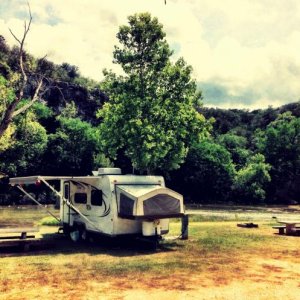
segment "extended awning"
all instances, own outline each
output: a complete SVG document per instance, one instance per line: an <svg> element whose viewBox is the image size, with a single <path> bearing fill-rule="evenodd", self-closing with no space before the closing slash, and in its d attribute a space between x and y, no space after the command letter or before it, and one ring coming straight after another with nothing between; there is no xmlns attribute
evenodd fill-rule
<svg viewBox="0 0 300 300"><path fill-rule="evenodd" d="M172 190L158 185L117 185L118 213L120 217L129 218L137 218L150 219L174 217L181 217L184 213L183 196Z"/></svg>
<svg viewBox="0 0 300 300"><path fill-rule="evenodd" d="M63 176L65 177L57 176L46 176L37 175L33 176L21 177L10 178L9 180L9 184L13 186L16 185L21 185L34 184L42 180L49 181L65 179L70 179L74 178L70 176L69 177Z"/></svg>
<svg viewBox="0 0 300 300"><path fill-rule="evenodd" d="M39 201L38 201L23 188L24 185L35 184L39 184L42 182L63 201L68 206L74 211L77 213L90 224L96 229L101 232L101 231L95 223L88 219L85 215L80 212L78 208L73 205L68 199L64 198L64 197L61 192L57 190L47 182L49 181L60 180L71 180L75 178L77 179L80 178L85 178L87 177L83 177L61 176L47 176L35 175L37 176L20 177L10 178L9 181L10 185L15 186L22 192L38 205L43 206ZM47 212L55 218L57 219L50 211L46 209Z"/></svg>

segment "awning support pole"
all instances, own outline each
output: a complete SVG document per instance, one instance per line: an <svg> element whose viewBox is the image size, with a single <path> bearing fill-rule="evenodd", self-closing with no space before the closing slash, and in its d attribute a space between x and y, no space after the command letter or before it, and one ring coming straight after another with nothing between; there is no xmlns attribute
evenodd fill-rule
<svg viewBox="0 0 300 300"><path fill-rule="evenodd" d="M70 201L63 197L63 195L51 186L43 177L39 176L38 179L42 181L47 186L58 196L72 209L77 213L97 230L102 232L96 225L80 212L75 206L70 203Z"/></svg>
<svg viewBox="0 0 300 300"><path fill-rule="evenodd" d="M58 221L60 222L62 221L58 218L52 213L44 206L32 196L28 193L19 185L17 185L17 188L21 191L28 197L37 204L45 209L46 209L47 213L48 213Z"/></svg>

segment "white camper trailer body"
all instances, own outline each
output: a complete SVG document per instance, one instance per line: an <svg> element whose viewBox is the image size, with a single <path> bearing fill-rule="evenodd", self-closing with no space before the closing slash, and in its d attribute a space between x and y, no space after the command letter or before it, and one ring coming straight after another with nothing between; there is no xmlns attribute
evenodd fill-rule
<svg viewBox="0 0 300 300"><path fill-rule="evenodd" d="M158 236L168 233L169 229L169 218L180 217L184 214L183 196L165 187L164 177L157 176L121 175L120 169L114 168L108 168L106 169L99 169L99 172L93 172L95 176L71 177L66 177L38 176L14 178L10 179L10 184L22 186L23 184L34 183L38 181L42 181L48 185L53 191L55 189L48 182L54 180L60 180L60 191L56 191L60 198L60 217L61 223L65 232L70 234L71 238L75 240L86 237L88 232L99 233L110 236L127 235Z"/></svg>

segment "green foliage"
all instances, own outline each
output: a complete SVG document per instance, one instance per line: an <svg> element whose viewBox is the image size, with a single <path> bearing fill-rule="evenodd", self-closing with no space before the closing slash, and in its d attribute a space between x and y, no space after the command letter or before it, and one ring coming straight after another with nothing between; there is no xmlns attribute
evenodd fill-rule
<svg viewBox="0 0 300 300"><path fill-rule="evenodd" d="M53 113L52 109L48 107L45 103L37 102L35 102L32 106L31 111L32 109L38 119L47 119L52 117L54 113Z"/></svg>
<svg viewBox="0 0 300 300"><path fill-rule="evenodd" d="M75 118L77 116L78 112L77 108L74 102L75 101L71 101L71 102L66 104L66 106L62 111L59 117L60 118Z"/></svg>
<svg viewBox="0 0 300 300"><path fill-rule="evenodd" d="M234 109L209 108L205 107L199 107L198 110L201 113L207 118L213 117L216 120L214 124L214 130L213 134L216 136L222 134L230 132L235 134L244 136L251 140L253 132L257 129L265 130L269 123L273 122L279 115L286 112L290 112L296 117L300 117L300 101L294 103L290 103L277 108L270 107L266 109L253 110L253 111Z"/></svg>
<svg viewBox="0 0 300 300"><path fill-rule="evenodd" d="M247 145L248 141L245 137L236 135L232 133L225 133L227 134L218 135L216 139L217 143L223 146L231 153L232 159L237 168L239 169L243 166L244 166L247 160L251 153L249 149L247 149Z"/></svg>
<svg viewBox="0 0 300 300"><path fill-rule="evenodd" d="M145 76L144 71L148 75L156 75L148 72L157 72L163 69L167 64L172 53L165 39L165 35L162 24L159 23L157 18L151 18L150 13L142 13L141 14L137 14L128 17L129 25L121 26L117 35L118 40L122 46L120 47L115 47L114 56L115 62L121 65L124 71L128 74L135 74L139 73L141 76Z"/></svg>
<svg viewBox="0 0 300 300"><path fill-rule="evenodd" d="M0 138L0 153L12 147L15 141L14 138L15 127L14 124L10 124L6 131L4 133Z"/></svg>
<svg viewBox="0 0 300 300"><path fill-rule="evenodd" d="M1 117L7 106L12 102L15 97L15 95L13 87L11 83L13 82L6 79L2 76L0 74L0 113Z"/></svg>
<svg viewBox="0 0 300 300"><path fill-rule="evenodd" d="M56 79L63 80L61 81L68 82L74 82L74 80L80 76L78 69L78 67L71 65L67 63L62 63L62 64L58 66L54 66L53 74L52 76Z"/></svg>
<svg viewBox="0 0 300 300"><path fill-rule="evenodd" d="M270 164L265 163L265 157L261 154L256 154L248 159L247 164L237 172L235 178L233 188L236 197L240 198L244 198L252 203L258 203L264 201L266 196L265 191L265 186L271 179L269 172L271 168Z"/></svg>
<svg viewBox="0 0 300 300"><path fill-rule="evenodd" d="M22 174L26 174L34 172L38 169L41 164L41 158L46 148L48 139L46 131L44 127L38 123L34 114L29 112L23 117L18 119L16 125L15 136L15 140L14 144L0 155L0 168L6 173L10 175Z"/></svg>
<svg viewBox="0 0 300 300"><path fill-rule="evenodd" d="M47 151L45 155L44 160L48 162L45 168L45 172L55 174L65 173L63 175L89 175L93 169L99 166L95 166L95 161L97 162L101 161L99 156L99 142L98 135L99 137L98 129L94 128L88 123L76 118L75 119L59 117L60 125L55 134L49 134L49 143ZM103 157L102 156L102 161L105 161Z"/></svg>
<svg viewBox="0 0 300 300"><path fill-rule="evenodd" d="M144 13L129 17L129 26L121 26L117 36L122 47L116 47L114 53L114 62L121 65L126 75L118 76L111 72L104 71L105 79L101 87L109 95L110 99L98 113L98 117L102 119L100 130L101 139L103 148L110 158L115 159L119 150L124 151L126 156L130 159L133 167L143 172L151 172L158 169L170 170L178 168L185 158L192 141L197 141L208 134L210 123L194 109L199 103L201 96L196 90L196 84L191 78L192 68L185 63L183 59L179 59L174 65L169 59L172 54L166 41L162 26L156 18L151 18L150 14Z"/></svg>
<svg viewBox="0 0 300 300"><path fill-rule="evenodd" d="M91 89L95 89L99 88L99 83L89 78L84 77L80 76L74 78L74 82L75 84L80 86L85 87L91 90Z"/></svg>
<svg viewBox="0 0 300 300"><path fill-rule="evenodd" d="M289 111L277 117L275 121L270 123L267 127L265 131L258 130L256 134L256 144L258 148L265 156L267 161L272 167L270 174L271 174L272 180L269 190L272 196L280 201L290 199L297 199L300 192L299 183L300 185L300 118L293 117Z"/></svg>
<svg viewBox="0 0 300 300"><path fill-rule="evenodd" d="M184 180L189 192L195 201L201 203L209 201L218 201L218 199L227 200L230 194L231 187L235 173L234 165L232 161L230 153L223 146L219 145L211 140L205 140L192 146L190 150L185 163L181 169L178 178L180 181Z"/></svg>
<svg viewBox="0 0 300 300"><path fill-rule="evenodd" d="M97 167L101 166L102 167L114 167L113 161L112 163L109 158L107 158L103 153L99 153L99 152L95 154L94 155L94 166Z"/></svg>
<svg viewBox="0 0 300 300"><path fill-rule="evenodd" d="M4 111L5 113L6 108L13 100L15 96L14 90L13 89L9 81L2 76L0 74L0 119L1 121ZM5 150L9 149L14 144L14 140L13 135L15 131L15 126L14 124L10 124L10 125L4 133L5 134L0 137L0 153Z"/></svg>
<svg viewBox="0 0 300 300"><path fill-rule="evenodd" d="M48 226L59 226L59 221L53 217L52 216L48 216L43 218L38 222L39 225Z"/></svg>
<svg viewBox="0 0 300 300"><path fill-rule="evenodd" d="M56 66L55 65L53 62L49 61L46 59L38 59L36 65L36 72L39 74L44 74L42 75L48 78L53 78L55 75Z"/></svg>

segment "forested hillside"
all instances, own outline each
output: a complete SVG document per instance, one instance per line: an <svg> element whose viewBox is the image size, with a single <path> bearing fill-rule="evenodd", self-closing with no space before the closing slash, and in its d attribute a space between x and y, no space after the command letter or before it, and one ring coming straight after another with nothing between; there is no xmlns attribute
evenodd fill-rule
<svg viewBox="0 0 300 300"><path fill-rule="evenodd" d="M99 167L112 166L121 167L124 173L132 172L134 167L137 173L154 173L166 176L169 186L184 194L186 201L201 203L241 203L245 204L276 203L285 204L299 202L300 190L300 102L288 104L278 108L271 108L251 111L234 109L229 110L208 108L198 101L200 94L192 100L190 95L195 94L195 83L190 80L191 68L182 60L173 65L169 61L170 52L161 35L158 46L165 57L156 63L140 62L144 67L144 74L150 74L141 79L143 84L149 79L149 85L144 87L138 102L129 102L140 92L131 83L140 80L140 73L136 73L126 65L132 58L125 57L131 49L116 49L115 57L127 72L128 79L106 71L104 82L96 82L80 75L78 68L67 63L57 65L46 59L38 59L24 52L24 63L29 78L22 99L22 106L32 98L37 84L36 77L42 74L43 86L38 100L28 109L14 118L5 133L0 139L0 171L5 175L1 181L0 204L9 204L20 201L19 195L7 186L7 176L27 176L35 174L52 175L87 175ZM0 113L3 117L4 111L20 89L20 67L18 61L18 48L8 46L4 38L0 36ZM142 128L143 124L136 119L133 127L127 128L133 122L123 117L133 113L144 118L154 114L153 120L162 119L164 124L169 127L165 130L159 122L160 127L149 124ZM164 75L157 82L163 85L165 96L155 94L158 89L152 84L156 77L153 67ZM188 94L185 110L174 100ZM169 99L162 116L161 99ZM120 32L130 35L130 27L124 27ZM146 136L148 140L142 148L140 138ZM188 90L179 90L183 81L188 86ZM140 114L139 108L146 109L146 115ZM190 130L180 127L183 121ZM175 114L179 111L184 112L175 119ZM146 15L142 17L152 26ZM191 112L190 106L199 112ZM120 106L122 98L127 100ZM116 122L112 128L112 118ZM136 129L136 135L130 135ZM173 90L168 89L172 85Z"/></svg>

